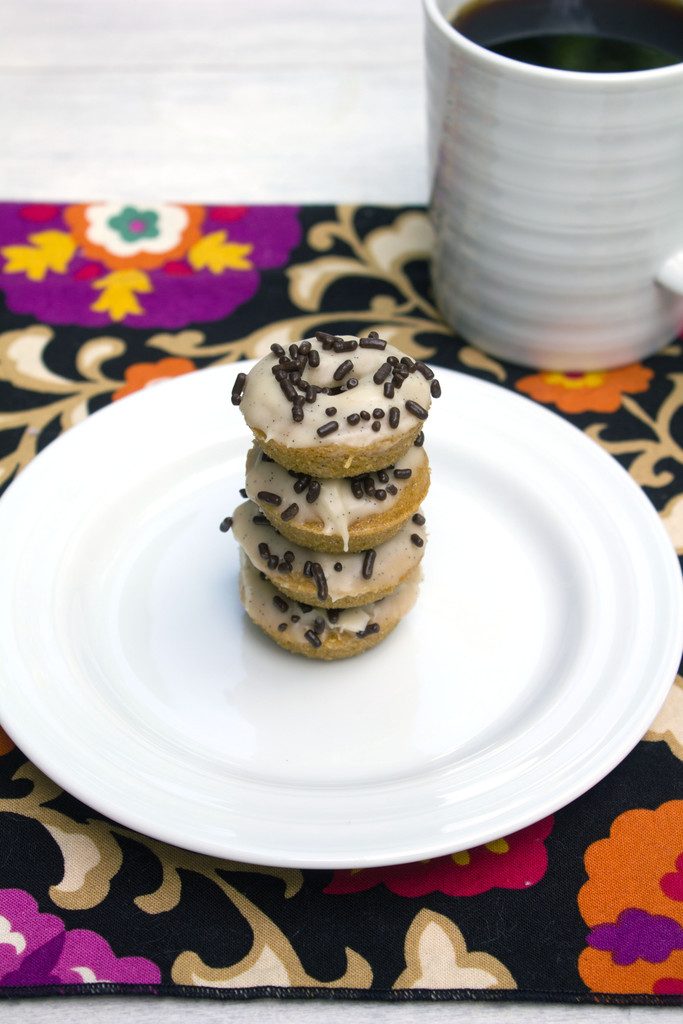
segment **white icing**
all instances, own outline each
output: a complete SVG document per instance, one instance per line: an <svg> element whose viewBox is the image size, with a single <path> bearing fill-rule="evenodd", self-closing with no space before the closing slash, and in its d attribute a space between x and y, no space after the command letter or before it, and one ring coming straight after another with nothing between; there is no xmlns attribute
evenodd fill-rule
<svg viewBox="0 0 683 1024"><path fill-rule="evenodd" d="M308 612L303 611L298 603L283 595L278 596L288 604L288 609L284 612L276 607L272 600L278 595L277 589L267 580L263 579L242 550L240 559L241 571L240 578L241 588L245 609L251 618L274 631L283 622L287 623L287 635L304 642L306 630L311 629L316 618L323 617L326 627L320 639L324 642L326 632L355 634L364 630L369 623L377 623L382 629L393 624L409 612L416 600L420 579L420 571L416 570L391 594L380 601L348 609L341 609L335 614L336 622L329 622L328 609L313 608ZM295 624L290 620L293 614L300 617Z"/></svg>
<svg viewBox="0 0 683 1024"><path fill-rule="evenodd" d="M425 546L419 547L410 539L413 533L426 540L425 526L417 526L410 518L393 538L378 546L371 578L366 580L362 574L365 552L327 554L301 546L281 536L270 524L260 525L253 522L253 517L259 514L258 506L250 500L238 506L234 513L232 529L236 539L256 568L264 573L277 585L301 586L304 580L303 569L306 561L319 562L326 577L330 601L356 596L359 603L363 603L363 595L395 588L406 575L421 562ZM281 561L286 551L294 552L293 571L285 575L268 567L267 562L259 553L259 544L266 542L269 551ZM336 572L333 566L337 563L342 564L342 571Z"/></svg>
<svg viewBox="0 0 683 1024"><path fill-rule="evenodd" d="M338 444L353 447L365 447L389 436L394 442L415 429L418 419L404 407L407 400L413 400L428 411L431 405L430 382L419 372L411 373L391 400L383 395L383 384L374 384L373 376L391 355L399 359L405 354L388 344L383 351L358 347L355 351L339 353L324 349L315 338L309 338L312 347L320 353L320 366L314 367L306 366L303 375L305 381L323 387L339 386L352 377L358 380L358 386L341 394L331 396L320 394L313 404L303 403L304 421L299 423L293 421L290 404L273 375L272 369L279 361L271 352L258 362L248 374L240 407L248 425L253 429L261 431L267 441L272 440L298 449ZM372 430L372 421L361 420L355 427L348 424L346 416L365 410L371 414L375 408L384 412L379 433ZM348 358L354 367L339 383L333 379L334 371ZM317 428L334 419L339 425L337 432L322 437L317 434ZM390 428L388 420L389 411L395 405L400 411L400 422L396 429ZM334 414L326 414L327 407L337 408ZM352 335L343 335L344 340L358 340Z"/></svg>
<svg viewBox="0 0 683 1024"><path fill-rule="evenodd" d="M398 479L388 470L389 484L396 485L397 495L388 494L383 502L366 495L359 499L353 496L349 479L320 479L321 492L314 503L306 502L306 491L298 495L293 487L298 479L277 463L263 460L260 448L256 444L248 454L245 487L248 495L254 502L259 503L258 494L264 490L282 496L282 505L277 508L279 513L295 502L300 508L292 523L296 525L320 524L324 535L342 537L344 551L348 551L349 537L349 528L358 521L373 515L389 511L398 500L405 486L411 483L411 479ZM412 446L396 464L395 469L410 469L413 474L427 467L428 461L424 448ZM372 473L376 488L386 489L387 484L378 481L377 474Z"/></svg>

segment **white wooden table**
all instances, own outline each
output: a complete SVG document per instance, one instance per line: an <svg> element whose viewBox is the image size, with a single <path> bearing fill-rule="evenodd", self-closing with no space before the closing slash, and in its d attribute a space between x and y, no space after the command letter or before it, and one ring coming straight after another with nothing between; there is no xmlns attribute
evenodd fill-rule
<svg viewBox="0 0 683 1024"><path fill-rule="evenodd" d="M3 0L0 10L0 199L84 200L107 197L207 202L424 202L427 194L420 0L24 0ZM672 1022L678 1011L508 1004L398 1004L259 1001L244 1003L132 998L19 1001L0 1007L3 1023L166 1022L273 1024L372 1024L455 1021L525 1024L590 1021L650 1022L657 1012Z"/></svg>

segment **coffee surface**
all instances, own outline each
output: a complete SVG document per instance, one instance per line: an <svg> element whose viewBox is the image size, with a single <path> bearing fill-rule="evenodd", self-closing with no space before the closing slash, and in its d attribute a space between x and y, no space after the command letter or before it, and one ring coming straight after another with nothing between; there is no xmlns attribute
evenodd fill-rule
<svg viewBox="0 0 683 1024"><path fill-rule="evenodd" d="M452 25L463 35L494 53L528 64L570 71L604 73L642 71L683 62L683 0L471 0L452 17Z"/></svg>

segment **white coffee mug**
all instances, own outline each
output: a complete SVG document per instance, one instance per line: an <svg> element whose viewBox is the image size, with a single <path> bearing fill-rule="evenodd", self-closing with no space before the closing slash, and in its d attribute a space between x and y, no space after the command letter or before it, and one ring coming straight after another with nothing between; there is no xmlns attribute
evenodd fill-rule
<svg viewBox="0 0 683 1024"><path fill-rule="evenodd" d="M436 235L433 269L435 296L443 315L464 338L494 355L523 365L562 370L591 370L627 364L651 354L671 340L683 327L683 64L633 73L587 74L531 66L492 53L459 34L448 21L467 0L424 0L431 176L430 208Z"/></svg>

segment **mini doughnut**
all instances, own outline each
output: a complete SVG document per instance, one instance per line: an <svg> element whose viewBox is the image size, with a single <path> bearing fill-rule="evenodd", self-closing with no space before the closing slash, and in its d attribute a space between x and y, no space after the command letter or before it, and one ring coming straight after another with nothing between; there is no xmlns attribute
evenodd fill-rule
<svg viewBox="0 0 683 1024"><path fill-rule="evenodd" d="M389 540L418 509L429 488L429 463L424 448L412 445L395 466L359 477L328 479L311 477L279 466L254 443L247 456L246 469L246 492L278 531L286 538L306 547L329 552L358 551L377 546Z"/></svg>
<svg viewBox="0 0 683 1024"><path fill-rule="evenodd" d="M248 426L267 455L286 468L324 478L346 477L372 472L399 461L420 434L427 418L432 398L441 394L432 370L422 361L415 362L372 332L367 338L319 334L289 348L287 354L279 344L253 367L247 376L237 378L232 395L233 403L239 405Z"/></svg>
<svg viewBox="0 0 683 1024"><path fill-rule="evenodd" d="M422 560L426 536L423 516L419 512L405 523L393 537L378 547L355 553L331 554L298 545L277 532L253 501L246 501L235 509L232 522L234 536L254 566L265 574L280 591L292 599L321 607L351 607L376 601L393 591Z"/></svg>
<svg viewBox="0 0 683 1024"><path fill-rule="evenodd" d="M334 660L353 656L373 647L387 636L414 605L419 587L420 569L415 567L395 591L381 601L339 611L297 604L281 593L255 569L242 551L239 584L241 601L250 619L280 646L291 652L315 659Z"/></svg>

